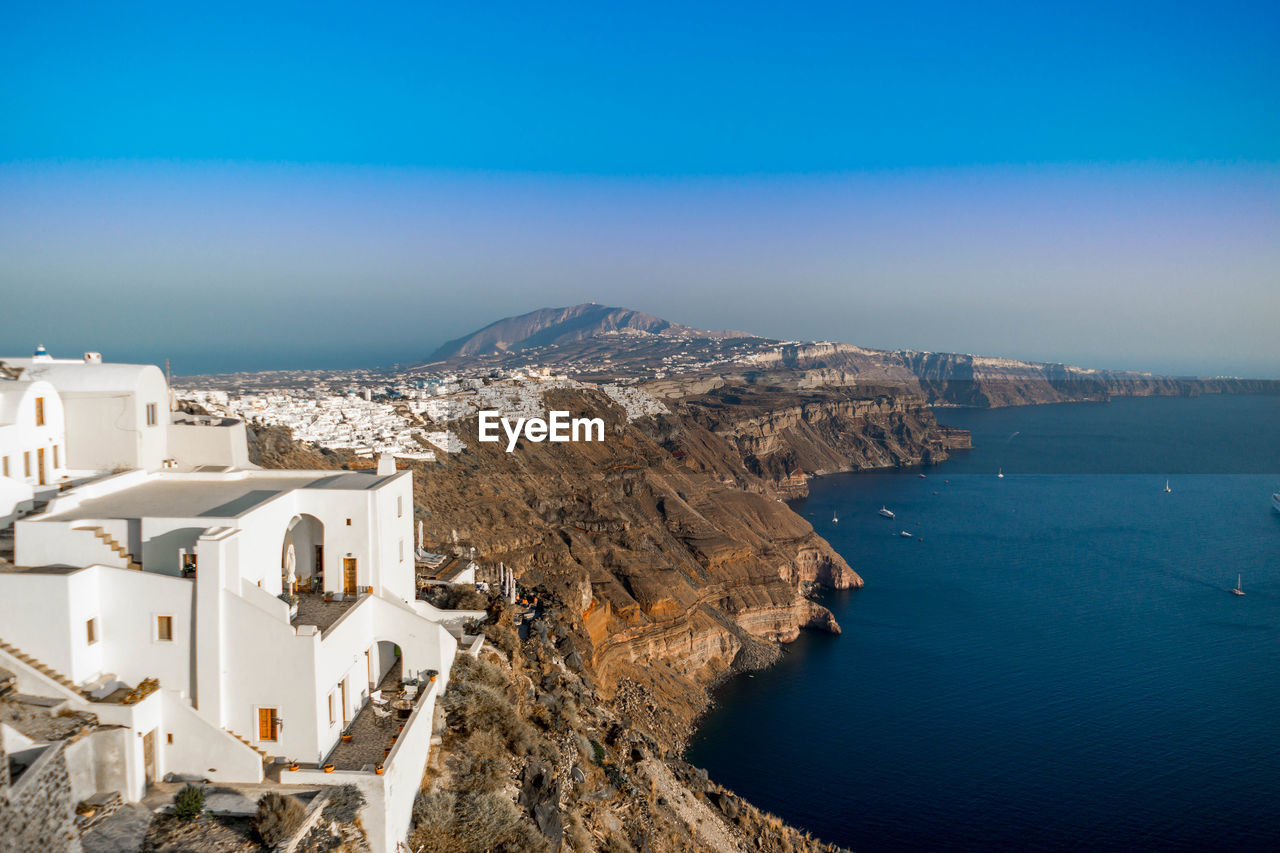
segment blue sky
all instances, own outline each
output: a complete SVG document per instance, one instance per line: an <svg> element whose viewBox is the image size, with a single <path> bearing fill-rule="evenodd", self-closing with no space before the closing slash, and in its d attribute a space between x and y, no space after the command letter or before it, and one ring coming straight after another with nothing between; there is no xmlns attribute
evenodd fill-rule
<svg viewBox="0 0 1280 853"><path fill-rule="evenodd" d="M1280 8L1273 4L701 4L382 5L311 4L180 9L174 4L36 4L8 9L0 52L0 284L14 309L0 314L0 340L137 358L179 357L195 369L380 363L417 358L442 340L506 314L587 299L622 304L699 325L739 327L773 336L840 339L874 346L958 349L1106 366L1280 376L1274 321L1280 317Z"/></svg>

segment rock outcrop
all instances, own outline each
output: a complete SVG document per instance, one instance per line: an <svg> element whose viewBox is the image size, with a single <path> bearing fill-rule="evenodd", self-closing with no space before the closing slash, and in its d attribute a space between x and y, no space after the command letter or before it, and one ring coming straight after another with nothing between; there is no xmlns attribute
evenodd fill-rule
<svg viewBox="0 0 1280 853"><path fill-rule="evenodd" d="M869 392L848 386L792 392L728 385L681 399L681 408L693 419L730 443L749 471L790 496L807 494L807 477L839 472L933 464L946 459L950 448L967 446L967 432L943 429L921 399L910 395Z"/></svg>

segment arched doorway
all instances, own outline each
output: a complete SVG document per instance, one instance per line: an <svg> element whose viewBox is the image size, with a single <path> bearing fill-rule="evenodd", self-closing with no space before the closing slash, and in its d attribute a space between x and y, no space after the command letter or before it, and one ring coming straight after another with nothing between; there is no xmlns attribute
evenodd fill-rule
<svg viewBox="0 0 1280 853"><path fill-rule="evenodd" d="M316 593L324 591L324 525L317 517L307 514L294 516L286 529L281 552L282 591L289 593Z"/></svg>
<svg viewBox="0 0 1280 853"><path fill-rule="evenodd" d="M396 644L389 641L378 641L368 650L369 672L368 677L372 690L398 682L402 675L401 666L401 648Z"/></svg>

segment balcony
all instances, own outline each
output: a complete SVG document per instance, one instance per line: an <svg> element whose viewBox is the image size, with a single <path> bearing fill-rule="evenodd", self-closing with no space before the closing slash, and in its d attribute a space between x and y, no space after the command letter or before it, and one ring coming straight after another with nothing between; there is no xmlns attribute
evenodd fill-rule
<svg viewBox="0 0 1280 853"><path fill-rule="evenodd" d="M401 663L398 659L376 688L387 704L381 707L372 701L367 702L347 725L342 734L351 736L349 741L339 740L324 762L333 765L335 771L365 771L385 764L392 750L407 728L411 714L432 693L433 685L430 681L404 683L401 679Z"/></svg>
<svg viewBox="0 0 1280 853"><path fill-rule="evenodd" d="M315 626L323 636L342 616L359 602L363 596L336 596L328 601L323 593L302 593L297 596L296 613L290 621L295 628L302 625Z"/></svg>

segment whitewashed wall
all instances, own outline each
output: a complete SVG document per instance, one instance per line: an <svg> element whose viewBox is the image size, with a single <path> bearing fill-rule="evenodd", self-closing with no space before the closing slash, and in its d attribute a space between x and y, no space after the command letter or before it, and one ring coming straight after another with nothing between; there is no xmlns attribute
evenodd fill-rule
<svg viewBox="0 0 1280 853"><path fill-rule="evenodd" d="M175 413L167 428L168 457L176 460L180 466L225 466L239 468L251 468L248 455L246 426L242 421L216 425L193 423L181 423L182 419L195 420L193 416Z"/></svg>

